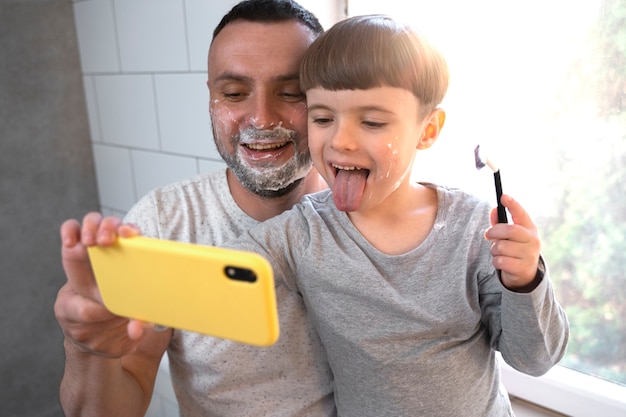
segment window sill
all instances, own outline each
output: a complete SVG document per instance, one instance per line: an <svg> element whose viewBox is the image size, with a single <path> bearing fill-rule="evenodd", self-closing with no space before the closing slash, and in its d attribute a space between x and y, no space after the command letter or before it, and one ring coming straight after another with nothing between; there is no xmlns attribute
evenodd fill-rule
<svg viewBox="0 0 626 417"><path fill-rule="evenodd" d="M594 377L557 365L546 374L538 378L526 375L515 370L501 360L502 380L510 395L553 411L574 417L589 417L626 415L626 386L624 386Z"/></svg>

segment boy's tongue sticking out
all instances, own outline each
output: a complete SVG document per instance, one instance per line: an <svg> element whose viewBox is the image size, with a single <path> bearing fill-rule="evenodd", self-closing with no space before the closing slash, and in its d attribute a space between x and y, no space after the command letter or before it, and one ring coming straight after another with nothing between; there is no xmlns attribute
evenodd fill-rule
<svg viewBox="0 0 626 417"><path fill-rule="evenodd" d="M369 171L365 169L338 169L334 182L332 192L335 205L341 211L349 212L358 210L365 186Z"/></svg>

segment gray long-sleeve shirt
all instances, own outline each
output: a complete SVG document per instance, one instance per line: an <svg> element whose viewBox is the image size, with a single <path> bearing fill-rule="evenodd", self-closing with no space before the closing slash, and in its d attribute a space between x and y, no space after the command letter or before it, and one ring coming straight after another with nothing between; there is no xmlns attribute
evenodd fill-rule
<svg viewBox="0 0 626 417"><path fill-rule="evenodd" d="M335 377L335 399L340 416L500 417L513 415L508 398L501 386L496 351L500 351L507 362L520 371L539 376L557 363L564 353L569 333L567 317L555 299L547 271L539 286L530 293L515 293L503 287L491 262L489 246L483 235L489 224L489 205L460 191L429 185L438 191L438 210L434 226L425 240L415 249L405 254L392 256L380 252L365 240L343 212L337 210L328 191L305 197L300 205L244 234L235 247L260 253L271 261L277 278L303 294L309 316L320 335Z"/></svg>

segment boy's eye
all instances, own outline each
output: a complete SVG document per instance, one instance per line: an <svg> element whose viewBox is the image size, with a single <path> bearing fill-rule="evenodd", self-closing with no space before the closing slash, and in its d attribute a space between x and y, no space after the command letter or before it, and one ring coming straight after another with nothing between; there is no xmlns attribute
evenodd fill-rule
<svg viewBox="0 0 626 417"><path fill-rule="evenodd" d="M326 117L312 117L311 119L314 124L321 125L326 125L332 122L332 118Z"/></svg>
<svg viewBox="0 0 626 417"><path fill-rule="evenodd" d="M371 128L380 128L386 126L386 123L381 122L377 122L368 120L365 120L362 122L366 127Z"/></svg>

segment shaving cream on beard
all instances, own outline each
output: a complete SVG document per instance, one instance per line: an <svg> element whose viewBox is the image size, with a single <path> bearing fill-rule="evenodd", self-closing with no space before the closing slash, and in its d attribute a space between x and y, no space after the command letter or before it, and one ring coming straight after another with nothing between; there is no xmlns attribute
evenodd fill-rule
<svg viewBox="0 0 626 417"><path fill-rule="evenodd" d="M269 196L286 188L293 183L305 177L312 169L311 157L308 148L304 151L300 151L296 145L299 141L299 136L296 131L284 128L280 123L276 128L270 130L251 127L241 130L238 134L233 136L231 140L234 149L239 149L239 146L248 143L256 143L260 141L267 141L267 143L285 143L292 142L294 146L294 156L286 163L280 166L272 166L268 164L262 167L254 167L249 165L240 155L237 150L233 155L226 153L216 139L217 149L228 166L244 186L256 194Z"/></svg>

